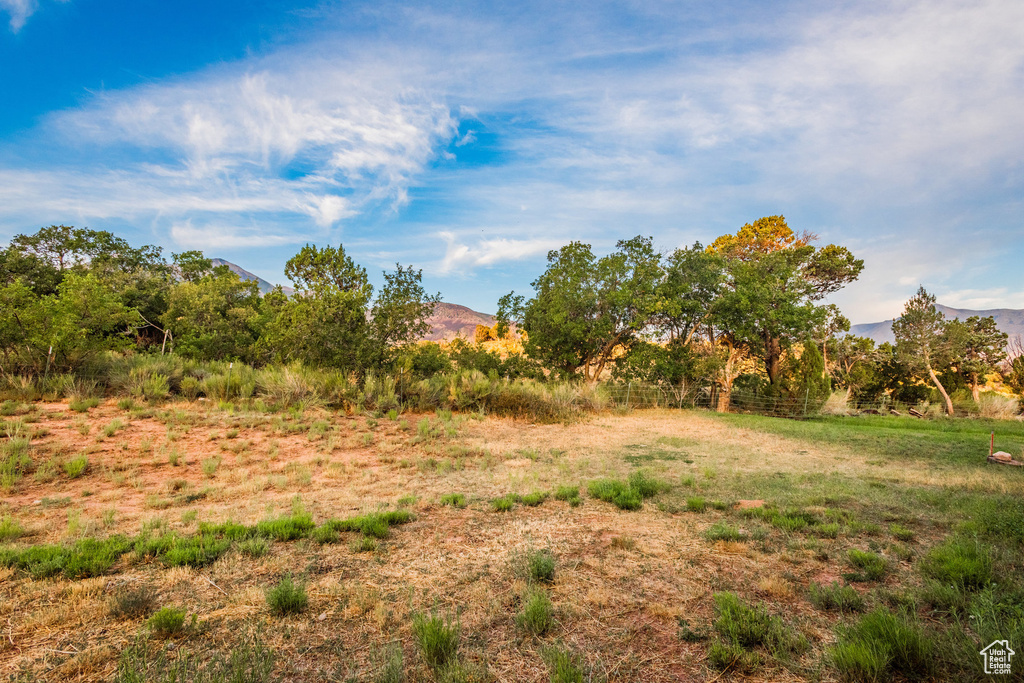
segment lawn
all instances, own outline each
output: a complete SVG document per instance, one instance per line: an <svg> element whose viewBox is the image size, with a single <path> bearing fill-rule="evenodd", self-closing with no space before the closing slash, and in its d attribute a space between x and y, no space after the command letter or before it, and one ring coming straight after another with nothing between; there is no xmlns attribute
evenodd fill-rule
<svg viewBox="0 0 1024 683"><path fill-rule="evenodd" d="M573 424L540 425L472 414L348 415L312 407L288 410L202 401L148 405L122 400L81 407L59 403L6 405L0 456L0 667L19 681L663 681L715 679L887 680L895 677L984 680L978 650L999 637L1024 646L1024 471L985 463L991 430L998 448L1019 456L1024 448L1024 428L1019 422L929 421L884 416L800 421L700 412L648 410L595 416Z"/></svg>

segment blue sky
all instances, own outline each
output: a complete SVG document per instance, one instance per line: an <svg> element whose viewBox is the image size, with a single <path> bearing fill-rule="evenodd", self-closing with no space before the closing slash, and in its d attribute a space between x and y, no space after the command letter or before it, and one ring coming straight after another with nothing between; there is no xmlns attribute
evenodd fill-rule
<svg viewBox="0 0 1024 683"><path fill-rule="evenodd" d="M159 244L169 252L200 248L280 283L285 261L305 243L342 244L374 274L399 262L423 268L425 284L448 300L493 313L497 298L511 289L524 292L544 265L546 251L576 239L608 252L618 239L648 233L663 250L715 238L761 216L782 213L793 228L848 247L867 262L861 280L834 298L855 323L895 316L921 283L948 305L971 308L1024 307L1024 3L1014 0L903 2L677 2L565 3L381 2L0 0L0 239L59 223L116 231L134 243Z"/></svg>

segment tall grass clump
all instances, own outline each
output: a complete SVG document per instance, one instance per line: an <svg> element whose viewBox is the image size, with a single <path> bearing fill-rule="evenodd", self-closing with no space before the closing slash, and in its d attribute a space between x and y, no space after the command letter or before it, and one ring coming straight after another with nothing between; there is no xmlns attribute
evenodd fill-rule
<svg viewBox="0 0 1024 683"><path fill-rule="evenodd" d="M840 628L838 641L829 651L829 658L844 680L870 682L891 680L897 675L913 678L927 679L935 668L934 643L912 616L893 613L881 607L865 615L852 626Z"/></svg>
<svg viewBox="0 0 1024 683"><path fill-rule="evenodd" d="M993 570L991 552L987 546L977 541L963 538L955 538L933 548L926 554L921 563L921 570L923 574L944 584L952 585L964 590L977 590L985 587L991 582Z"/></svg>
<svg viewBox="0 0 1024 683"><path fill-rule="evenodd" d="M456 661L460 629L460 624L449 617L432 613L428 616L417 612L413 617L413 634L422 655L428 666L435 671L442 669Z"/></svg>
<svg viewBox="0 0 1024 683"><path fill-rule="evenodd" d="M516 616L516 622L519 627L535 635L543 635L552 627L554 620L552 603L547 593L542 590L530 590L524 597L522 611Z"/></svg>
<svg viewBox="0 0 1024 683"><path fill-rule="evenodd" d="M803 634L796 634L784 624L780 619L769 614L763 605L750 606L743 602L736 594L728 592L714 594L717 617L713 625L726 645L735 648L748 648L763 647L775 658L785 658L792 653L801 654L809 648L809 644Z"/></svg>
<svg viewBox="0 0 1024 683"><path fill-rule="evenodd" d="M266 594L266 599L268 606L273 614L280 616L299 613L306 609L308 602L308 596L304 586L293 582L290 576L284 578L274 587L268 590Z"/></svg>
<svg viewBox="0 0 1024 683"><path fill-rule="evenodd" d="M30 469L32 462L29 453L30 440L25 437L12 437L0 443L0 488L8 490L14 487L25 473Z"/></svg>
<svg viewBox="0 0 1024 683"><path fill-rule="evenodd" d="M847 585L840 585L838 581L834 581L829 585L823 585L811 582L808 592L809 600L819 609L828 611L849 612L861 612L864 608L864 599L855 589Z"/></svg>

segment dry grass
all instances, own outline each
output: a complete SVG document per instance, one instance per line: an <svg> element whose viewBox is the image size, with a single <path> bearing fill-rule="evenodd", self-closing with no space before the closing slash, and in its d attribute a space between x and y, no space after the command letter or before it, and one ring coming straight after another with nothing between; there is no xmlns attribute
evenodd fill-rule
<svg viewBox="0 0 1024 683"><path fill-rule="evenodd" d="M429 670L413 649L412 614L419 612L458 613L463 635L459 653L467 662L486 662L498 680L547 681L543 644L561 641L581 653L592 670L612 680L676 681L708 678L704 644L679 638L679 620L709 625L714 617L713 592L731 589L785 606L786 617L811 637L829 639L835 616L821 614L800 597L811 582L827 583L843 571L844 538L814 541L831 552L831 560L774 529L763 542L706 541L702 533L726 516L747 533L758 525L727 508L698 514L684 512L689 485L633 513L587 498L579 508L550 497L537 507L519 505L507 514L492 513L487 501L502 495L549 491L601 477L624 478L639 465L625 454L655 455L639 464L672 483L689 479L712 502L712 487L745 476L815 473L860 479L867 476L907 485L962 483L963 473L869 464L865 456L836 446L808 449L807 444L723 424L702 414L659 411L596 417L581 425L532 425L505 419L452 419L455 435L422 442L399 421L310 410L300 416L223 411L206 402L172 404L151 414L127 414L110 401L74 419L63 404L39 404L39 426L51 431L32 443L33 461L89 449L89 468L74 480L60 473L45 483L26 476L4 500L0 514L10 514L31 534L16 541L20 546L64 541L70 515L99 534L137 535L144 525L193 534L198 521L251 524L303 507L318 522L395 507L402 497L415 496L413 523L392 530L373 552L355 552L348 543L276 542L256 560L234 549L204 569L172 568L127 553L108 576L80 581L34 580L14 570L0 569L0 669L43 680L104 681L113 677L120 651L140 632L140 620L112 618L108 608L112 593L124 586L152 585L157 605L173 605L198 616L204 642L227 651L243 635L257 633L278 655L275 677L283 681L325 680L329 672L339 672L339 681L369 670L379 649L396 640L403 646L409 680L430 680ZM543 643L525 641L515 622L524 590L512 567L515 558L534 548L549 548L557 560L556 580L547 588L556 619ZM310 605L301 615L272 616L264 592L287 575L306 585ZM766 676L794 680L810 676L822 656L814 651L797 659L793 669L766 669ZM117 417L125 423L115 438L96 443L94 434ZM972 485L1021 491L1019 480L978 479ZM465 492L468 505L462 509L436 503L452 491ZM222 459L212 477L201 464L212 457ZM182 454L176 467L167 460L170 447ZM221 448L229 431L238 447ZM43 505L44 500L70 499L66 505ZM426 416L404 415L413 426ZM119 484L110 472L127 474Z"/></svg>

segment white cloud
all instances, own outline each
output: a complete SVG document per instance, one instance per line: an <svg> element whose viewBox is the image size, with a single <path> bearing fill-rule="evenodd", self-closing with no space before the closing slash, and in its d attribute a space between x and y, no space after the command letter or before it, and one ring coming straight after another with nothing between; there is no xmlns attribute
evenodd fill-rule
<svg viewBox="0 0 1024 683"><path fill-rule="evenodd" d="M562 246L563 241L548 239L531 239L527 240L502 238L479 239L472 246L461 241L451 232L444 231L437 234L446 242L445 256L437 268L440 273L465 272L477 267L494 265L500 262L520 260L537 255Z"/></svg>
<svg viewBox="0 0 1024 683"><path fill-rule="evenodd" d="M0 7L8 12L10 16L9 26L12 33L17 33L25 24L30 16L35 12L38 7L36 0L0 0Z"/></svg>
<svg viewBox="0 0 1024 683"><path fill-rule="evenodd" d="M176 244L187 249L220 249L244 247L248 248L277 246L297 243L296 239L290 236L269 234L252 228L206 224L199 228L193 227L190 220L183 223L172 225L169 232Z"/></svg>

